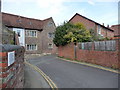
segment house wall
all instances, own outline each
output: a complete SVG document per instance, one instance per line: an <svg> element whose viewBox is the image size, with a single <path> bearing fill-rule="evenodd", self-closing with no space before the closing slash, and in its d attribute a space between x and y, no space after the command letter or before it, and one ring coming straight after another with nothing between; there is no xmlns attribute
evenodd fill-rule
<svg viewBox="0 0 120 90"><path fill-rule="evenodd" d="M115 25L111 26L111 29L114 30L114 35L116 36L120 35L120 25Z"/></svg>
<svg viewBox="0 0 120 90"><path fill-rule="evenodd" d="M114 32L113 32L101 27L101 35L102 33L103 37L107 37L110 38L114 37Z"/></svg>
<svg viewBox="0 0 120 90"><path fill-rule="evenodd" d="M36 30L37 34L37 37L27 37L25 34L25 42L26 46L25 44L26 52L24 53L31 54L38 54L42 53L42 46L41 35L41 31ZM31 50L33 51L27 50L27 45L33 45L31 44L36 44L37 46L37 50ZM26 35L26 31L25 29L25 33Z"/></svg>
<svg viewBox="0 0 120 90"><path fill-rule="evenodd" d="M79 16L80 15L76 15L73 19L72 18L70 22L76 24L76 23L80 23L84 24L84 25L88 30L91 29L95 29L96 31L96 28L95 23L88 20L84 18Z"/></svg>
<svg viewBox="0 0 120 90"><path fill-rule="evenodd" d="M71 59L73 60L77 59L76 60L83 62L86 62L94 64L96 64L108 67L116 68L120 68L119 66L120 66L119 60L119 56L120 52L119 47L120 40L116 40L116 50L114 51L102 51L94 50L94 45L92 42L92 48L91 50L87 50L79 49L79 47L77 44L76 53L76 59L75 57L74 48L75 48L73 43L69 44L65 46L60 46L58 49L58 56Z"/></svg>
<svg viewBox="0 0 120 90"><path fill-rule="evenodd" d="M83 16L77 15L75 17L70 20L70 23L76 24L77 23L82 23L86 28L86 29L90 30L91 29L96 30L93 32L95 32L97 36L98 32L98 25L95 23L89 20L86 20L88 19L81 17ZM105 37L114 37L114 32L111 31L106 29L106 28L100 26L101 28L101 34Z"/></svg>
<svg viewBox="0 0 120 90"><path fill-rule="evenodd" d="M51 33L49 32L53 33L54 33L54 32L56 29L56 27L52 19L44 21L44 26L42 31L37 31L37 37L25 37L26 46L28 43L28 45L31 44L36 44L37 46L37 50L31 51L27 51L26 49L26 53L29 54L35 54L48 53L52 53L53 54L57 52L57 48L53 43L53 38L49 38L48 35L48 33ZM48 44L50 44L48 43L53 44L53 48L49 48ZM49 23L51 23L52 21L52 25L49 25Z"/></svg>
<svg viewBox="0 0 120 90"><path fill-rule="evenodd" d="M54 32L56 28L56 27L52 18L51 16L50 18L43 20L41 20L30 18L17 15L15 15L7 13L2 13L2 21L5 25L7 27L11 29L12 30L14 30L14 28L21 29L22 32L24 29L24 32L27 30L25 29L36 30L37 30L37 35L38 33L37 37L26 37L25 33L24 33L20 33L22 34L20 38L19 36L20 42L20 43L25 41L25 45L22 45L26 47L26 45L30 45L35 44L37 45L37 50L34 50L30 51L26 50L26 53L33 54L48 53L56 53L56 49L57 49L55 45L54 45L52 40L54 39L52 38L48 38L48 33L50 32ZM53 44L53 48L48 48L48 44ZM48 22L51 22L51 20L53 24L52 26L48 25ZM15 30L16 32L19 30ZM22 42L23 37L24 39ZM24 37L25 34L25 39Z"/></svg>
<svg viewBox="0 0 120 90"><path fill-rule="evenodd" d="M48 20L50 21L44 21L44 25L43 30L41 33L41 40L42 46L41 44L42 48L42 53L56 53L57 52L57 48L53 42L53 38L50 38L48 35L48 33L51 33L49 32L54 33L56 29L56 27L52 19ZM53 44L53 48L49 48L48 44ZM50 26L51 21L52 23Z"/></svg>

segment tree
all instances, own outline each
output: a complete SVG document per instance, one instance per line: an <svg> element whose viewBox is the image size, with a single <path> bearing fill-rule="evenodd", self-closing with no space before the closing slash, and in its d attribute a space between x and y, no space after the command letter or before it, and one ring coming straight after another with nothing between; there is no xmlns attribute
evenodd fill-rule
<svg viewBox="0 0 120 90"><path fill-rule="evenodd" d="M57 27L55 33L55 39L54 37L53 41L56 46L61 46L62 45L63 46L71 42L77 43L78 42L86 42L91 41L91 36L89 30L86 29L84 25L80 23L75 24L67 23L69 22L64 22L64 24Z"/></svg>
<svg viewBox="0 0 120 90"><path fill-rule="evenodd" d="M73 25L69 23L65 22L63 24L57 27L55 32L55 36L53 40L54 44L57 46L63 46L67 44L67 39L66 39L63 37L67 34L67 30L73 27Z"/></svg>
<svg viewBox="0 0 120 90"><path fill-rule="evenodd" d="M77 42L86 42L91 41L91 37L90 32L86 29L84 25L80 23L78 23L74 25L74 27L68 30L67 29L67 34L63 37L69 41L67 41L68 43L72 42L76 43Z"/></svg>

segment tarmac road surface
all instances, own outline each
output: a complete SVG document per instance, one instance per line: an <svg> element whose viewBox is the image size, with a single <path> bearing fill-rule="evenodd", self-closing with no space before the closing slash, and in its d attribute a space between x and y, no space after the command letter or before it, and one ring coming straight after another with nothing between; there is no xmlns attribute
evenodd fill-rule
<svg viewBox="0 0 120 90"><path fill-rule="evenodd" d="M102 70L100 69L87 66L73 63L61 60L61 59L55 57L57 56L53 55L46 55L48 56L43 56L32 59L27 60L30 62L28 63L30 63L37 66L39 68L47 75L50 77L57 86L59 88L118 88L118 75L119 74L108 71Z"/></svg>

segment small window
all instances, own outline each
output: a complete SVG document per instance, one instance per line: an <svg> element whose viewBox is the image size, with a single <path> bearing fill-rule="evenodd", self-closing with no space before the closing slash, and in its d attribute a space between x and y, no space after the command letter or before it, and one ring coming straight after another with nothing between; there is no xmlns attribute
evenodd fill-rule
<svg viewBox="0 0 120 90"><path fill-rule="evenodd" d="M37 50L37 45L27 45L26 49L27 47L27 50L31 51L36 50Z"/></svg>
<svg viewBox="0 0 120 90"><path fill-rule="evenodd" d="M54 33L50 32L49 34L48 32L48 37L50 38L54 38Z"/></svg>
<svg viewBox="0 0 120 90"><path fill-rule="evenodd" d="M26 36L29 37L37 37L37 31L35 30L26 30Z"/></svg>
<svg viewBox="0 0 120 90"><path fill-rule="evenodd" d="M49 22L48 25L48 26L52 26L53 24L53 22Z"/></svg>
<svg viewBox="0 0 120 90"><path fill-rule="evenodd" d="M52 49L53 48L53 44L49 43L48 46L49 49Z"/></svg>

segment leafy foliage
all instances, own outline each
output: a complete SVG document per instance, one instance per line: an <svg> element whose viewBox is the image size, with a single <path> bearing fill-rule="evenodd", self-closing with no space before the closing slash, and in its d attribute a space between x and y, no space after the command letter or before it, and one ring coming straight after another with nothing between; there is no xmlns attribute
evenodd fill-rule
<svg viewBox="0 0 120 90"><path fill-rule="evenodd" d="M91 41L97 41L106 40L110 40L110 38L106 37L102 37L99 33L98 35L94 32L96 31L92 29L88 30L90 31L91 37Z"/></svg>
<svg viewBox="0 0 120 90"><path fill-rule="evenodd" d="M53 41L56 46L61 46L59 45L63 46L67 44L67 39L66 39L63 37L67 34L67 30L73 27L73 25L69 23L64 22L63 25L61 25L57 27L55 32L55 36L53 40Z"/></svg>
<svg viewBox="0 0 120 90"><path fill-rule="evenodd" d="M89 31L90 30L87 30L83 24L79 23L75 24L76 25L72 24L68 23L69 22L64 22L64 24L57 27L55 33L55 37L53 41L56 46L61 46L62 45L63 46L71 42L75 42L73 43L80 42L86 42L91 41L91 35Z"/></svg>
<svg viewBox="0 0 120 90"><path fill-rule="evenodd" d="M84 42L91 41L91 36L89 31L87 30L86 29L83 24L79 23L78 23L74 25L74 27L68 30L67 29L67 34L63 37L66 39L68 39L67 43L68 41L68 43L73 42Z"/></svg>

